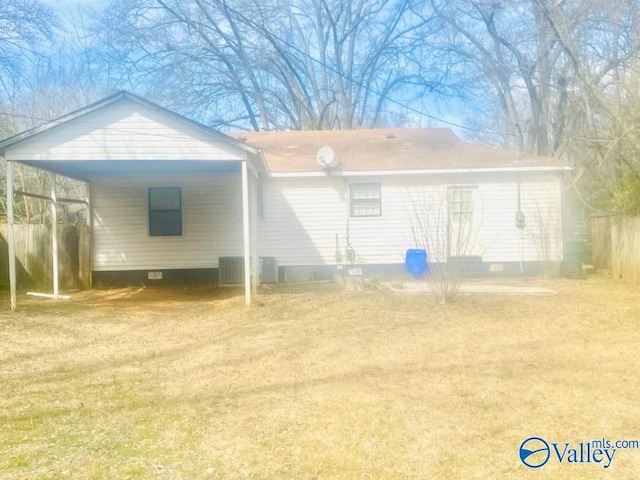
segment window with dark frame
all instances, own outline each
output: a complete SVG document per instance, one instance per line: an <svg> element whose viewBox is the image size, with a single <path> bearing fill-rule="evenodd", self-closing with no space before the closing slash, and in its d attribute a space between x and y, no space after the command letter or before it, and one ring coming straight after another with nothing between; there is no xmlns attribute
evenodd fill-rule
<svg viewBox="0 0 640 480"><path fill-rule="evenodd" d="M181 188L177 187L164 187L160 188L148 188L148 208L149 236L182 236L182 211Z"/></svg>
<svg viewBox="0 0 640 480"><path fill-rule="evenodd" d="M349 191L350 213L351 217L372 217L381 216L381 185L378 183L359 183L359 184L349 184Z"/></svg>

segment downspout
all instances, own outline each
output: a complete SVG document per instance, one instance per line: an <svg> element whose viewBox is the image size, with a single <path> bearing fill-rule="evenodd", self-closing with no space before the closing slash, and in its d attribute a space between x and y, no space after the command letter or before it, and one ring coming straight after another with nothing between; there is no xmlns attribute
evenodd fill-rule
<svg viewBox="0 0 640 480"><path fill-rule="evenodd" d="M516 227L520 230L519 241L519 264L521 277L524 275L523 262L523 245L524 229L526 225L526 220L521 208L521 186L520 171L518 167L517 174L517 209L515 219ZM518 141L516 139L516 163L519 167L520 160L519 147Z"/></svg>
<svg viewBox="0 0 640 480"><path fill-rule="evenodd" d="M345 196L347 208L346 211L346 234L345 257L346 261L351 267L355 262L355 252L351 244L350 237L350 227L351 209L349 189L349 184L348 180L345 180Z"/></svg>

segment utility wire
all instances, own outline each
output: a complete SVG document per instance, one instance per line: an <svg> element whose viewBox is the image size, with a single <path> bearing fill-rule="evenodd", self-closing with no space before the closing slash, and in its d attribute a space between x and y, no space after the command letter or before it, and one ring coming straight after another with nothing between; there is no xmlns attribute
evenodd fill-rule
<svg viewBox="0 0 640 480"><path fill-rule="evenodd" d="M388 102L424 117L450 126L478 133L504 136L517 137L517 135L512 133L494 131L476 128L471 127L444 119L413 107L401 101L397 100L378 91L369 85L357 80L346 74L314 57L303 50L277 35L269 31L265 31L266 34L286 46L290 49L300 54L312 62L330 71L336 75L380 98L385 98ZM227 8L240 19L257 29L263 29L260 25L237 10L230 8L227 4ZM22 118L36 121L47 122L52 120L33 116L4 112L0 112L0 115L10 116L16 118Z"/></svg>
<svg viewBox="0 0 640 480"><path fill-rule="evenodd" d="M48 122L52 120L48 119L19 114L4 112L0 112L0 115L3 115L12 117L17 118L21 118L46 122Z"/></svg>
<svg viewBox="0 0 640 480"><path fill-rule="evenodd" d="M267 35L287 46L289 48L299 53L311 61L329 70L340 77L356 85L381 98L386 98L389 102L415 113L430 119L455 127L479 133L483 133L493 135L503 135L517 137L516 134L479 129L470 127L446 120L410 106L389 96L386 96L369 85L362 83L339 71L333 67L312 56L298 47L283 39L270 31L266 31ZM261 26L241 13L237 10L228 6L226 7L238 17L255 28L264 30Z"/></svg>

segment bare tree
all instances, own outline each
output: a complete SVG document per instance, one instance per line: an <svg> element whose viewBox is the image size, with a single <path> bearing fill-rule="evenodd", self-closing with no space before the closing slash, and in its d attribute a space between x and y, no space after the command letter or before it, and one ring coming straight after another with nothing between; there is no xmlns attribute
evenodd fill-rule
<svg viewBox="0 0 640 480"><path fill-rule="evenodd" d="M4 125L6 135L14 134L43 124L98 99L101 95L100 90L88 80L84 67L78 64L77 58L63 48L60 52L46 56L35 56L28 68L30 75L20 81L19 86L7 100L8 120ZM28 223L45 223L49 221L50 208L48 203L40 199L18 195L15 199L15 210L16 221ZM17 190L47 196L50 191L48 173L30 167L15 165L15 181ZM59 175L57 182L58 193L67 198L83 199L86 187L80 182ZM5 167L3 163L0 167L0 194L3 198L0 202L0 218L5 217L6 207L4 203ZM63 210L58 218L64 218L66 214Z"/></svg>
<svg viewBox="0 0 640 480"><path fill-rule="evenodd" d="M261 130L293 128L298 129L353 128L380 125L389 109L391 95L398 95L404 102L419 97L429 88L433 88L413 53L424 45L434 25L424 12L422 3L415 0L297 0L293 1L273 0L154 0L138 1L112 1L96 31L106 47L105 57L122 64L122 81L144 89L152 78L157 80L145 91L172 107L213 124Z"/></svg>
<svg viewBox="0 0 640 480"><path fill-rule="evenodd" d="M447 27L447 40L441 47L451 52L479 74L474 77L480 81L473 87L479 87L485 91L488 86L493 95L489 100L499 106L507 137L515 137L518 143L508 140L505 146L516 147L526 152L547 155L551 153L551 117L556 109L561 107L562 91L568 87L561 79L567 63L562 47L553 33L544 3L556 3L558 9L563 2L544 2L536 0L520 0L512 2L456 0L452 1L430 0L434 11Z"/></svg>
<svg viewBox="0 0 640 480"><path fill-rule="evenodd" d="M4 107L7 103L7 98L12 96L20 86L20 82L25 78L24 69L26 60L38 55L38 50L43 43L51 39L54 31L59 25L50 7L37 0L3 0L0 4L0 106Z"/></svg>
<svg viewBox="0 0 640 480"><path fill-rule="evenodd" d="M630 184L640 184L638 164L638 122L629 124L629 95L633 94L632 79L640 64L640 4L635 0L517 0L508 2L488 0L430 0L431 7L446 27L439 48L462 63L451 75L467 78L467 96L478 100L474 103L478 117L476 138L487 140L528 153L566 158L576 166L575 180L579 195L593 205L607 210L612 208L612 198L606 192L625 191ZM488 129L497 132L497 136L485 134Z"/></svg>
<svg viewBox="0 0 640 480"><path fill-rule="evenodd" d="M0 3L0 138L13 134L24 128L25 120L30 120L30 116L17 113L14 107L16 100L20 98L29 79L30 68L32 64L40 58L45 44L51 40L59 24L50 7L37 0L5 0ZM5 166L3 162L0 166L0 194L2 198L0 202L0 218L5 216L4 188Z"/></svg>

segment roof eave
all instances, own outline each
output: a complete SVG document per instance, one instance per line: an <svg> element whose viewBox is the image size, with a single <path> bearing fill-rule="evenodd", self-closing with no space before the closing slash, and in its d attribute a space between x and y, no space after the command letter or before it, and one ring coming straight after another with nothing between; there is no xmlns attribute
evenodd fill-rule
<svg viewBox="0 0 640 480"><path fill-rule="evenodd" d="M560 165L556 166L529 166L507 167L469 168L424 169L390 170L332 170L328 173L323 171L293 172L271 172L270 176L276 178L294 178L335 176L350 177L377 176L429 175L455 174L478 173L513 173L528 172L532 173L539 172L561 172L572 171L573 167L566 165Z"/></svg>

